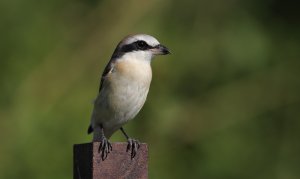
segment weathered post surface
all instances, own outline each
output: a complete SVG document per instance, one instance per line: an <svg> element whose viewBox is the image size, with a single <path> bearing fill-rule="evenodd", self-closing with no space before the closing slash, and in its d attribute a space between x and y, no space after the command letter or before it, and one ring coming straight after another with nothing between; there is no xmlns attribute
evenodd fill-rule
<svg viewBox="0 0 300 179"><path fill-rule="evenodd" d="M147 144L143 143L141 144L135 157L131 160L130 152L126 152L127 143L112 143L112 150L103 162L101 158L101 153L98 152L100 142L92 142L94 143L75 144L73 150L73 179L86 179L119 178L148 179L148 149Z"/></svg>

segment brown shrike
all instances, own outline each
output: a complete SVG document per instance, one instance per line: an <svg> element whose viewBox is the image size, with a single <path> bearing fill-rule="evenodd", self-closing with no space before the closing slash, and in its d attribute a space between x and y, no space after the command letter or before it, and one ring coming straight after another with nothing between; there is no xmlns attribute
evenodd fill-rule
<svg viewBox="0 0 300 179"><path fill-rule="evenodd" d="M113 54L102 75L100 85L99 93L94 102L94 107L91 118L91 124L88 129L88 133L94 132L93 141L97 141L100 142L99 151L103 160L107 157L108 153L112 150L112 146L108 140L114 132L120 129L127 139L128 142L127 151L131 151L131 158L134 158L139 147L139 141L131 138L126 134L122 126L135 117L143 106L146 100L152 77L151 61L155 55L165 55L170 53L168 49L159 43L157 39L149 35L143 34L138 34L126 37L118 44Z"/></svg>

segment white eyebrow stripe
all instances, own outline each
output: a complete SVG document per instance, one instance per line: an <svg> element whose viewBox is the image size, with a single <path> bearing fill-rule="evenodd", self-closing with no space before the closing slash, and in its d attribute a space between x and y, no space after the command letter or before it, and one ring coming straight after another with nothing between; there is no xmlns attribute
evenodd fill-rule
<svg viewBox="0 0 300 179"><path fill-rule="evenodd" d="M145 41L148 45L153 46L153 47L160 44L158 40L153 37L149 35L143 34L137 34L139 35L130 36L125 39L122 44L123 45L130 44L135 42L141 40Z"/></svg>

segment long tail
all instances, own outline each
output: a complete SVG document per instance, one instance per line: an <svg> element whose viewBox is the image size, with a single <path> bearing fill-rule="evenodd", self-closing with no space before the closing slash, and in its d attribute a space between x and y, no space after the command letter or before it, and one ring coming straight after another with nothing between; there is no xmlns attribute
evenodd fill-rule
<svg viewBox="0 0 300 179"><path fill-rule="evenodd" d="M94 130L92 126L90 125L89 125L87 133L89 134L93 132Z"/></svg>

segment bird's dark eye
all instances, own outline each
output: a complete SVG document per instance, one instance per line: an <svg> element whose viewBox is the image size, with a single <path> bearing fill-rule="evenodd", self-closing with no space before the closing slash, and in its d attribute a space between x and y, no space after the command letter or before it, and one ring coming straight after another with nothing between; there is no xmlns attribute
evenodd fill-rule
<svg viewBox="0 0 300 179"><path fill-rule="evenodd" d="M140 49L145 49L146 46L147 48L147 43L144 41L137 41L137 47Z"/></svg>

